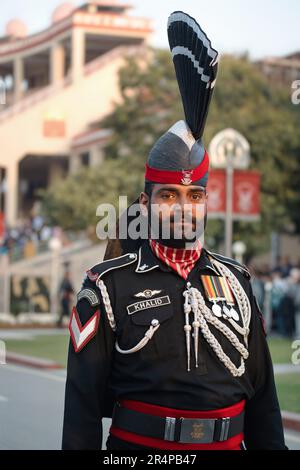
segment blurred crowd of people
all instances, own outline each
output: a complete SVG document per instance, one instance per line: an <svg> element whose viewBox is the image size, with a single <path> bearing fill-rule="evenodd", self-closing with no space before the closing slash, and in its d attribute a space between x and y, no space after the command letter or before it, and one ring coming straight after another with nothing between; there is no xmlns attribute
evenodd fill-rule
<svg viewBox="0 0 300 470"><path fill-rule="evenodd" d="M265 267L258 269L253 269L253 277L252 282L253 290L259 305L265 317L269 311L269 321L268 330L273 334L277 334L283 337L292 338L300 338L300 260L296 263L291 263L289 256L279 260L276 266L272 270Z"/></svg>
<svg viewBox="0 0 300 470"><path fill-rule="evenodd" d="M13 228L7 227L3 236L0 242L0 254L7 253L12 259L31 258L44 249L47 249L49 241L53 235L54 228L47 225L41 215L36 215L21 222Z"/></svg>

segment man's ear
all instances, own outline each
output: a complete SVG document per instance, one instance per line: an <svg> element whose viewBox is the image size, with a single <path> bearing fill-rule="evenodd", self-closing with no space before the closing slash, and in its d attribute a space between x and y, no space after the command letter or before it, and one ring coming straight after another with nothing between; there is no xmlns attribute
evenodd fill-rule
<svg viewBox="0 0 300 470"><path fill-rule="evenodd" d="M146 193L142 192L140 195L139 200L139 202L141 210L141 214L146 217L147 217L148 213L148 206L150 202L150 198L149 197Z"/></svg>

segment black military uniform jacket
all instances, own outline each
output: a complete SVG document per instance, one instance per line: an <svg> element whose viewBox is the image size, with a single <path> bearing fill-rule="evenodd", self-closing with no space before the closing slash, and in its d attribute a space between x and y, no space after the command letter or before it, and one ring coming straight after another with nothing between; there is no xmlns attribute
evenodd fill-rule
<svg viewBox="0 0 300 470"><path fill-rule="evenodd" d="M84 281L76 307L80 321L83 326L99 311L100 317L96 334L79 352L75 352L72 341L69 347L62 449L101 449L102 437L101 417L111 417L114 402L119 399L136 400L151 404L185 410L211 410L228 407L246 398L244 441L247 449L285 449L281 417L275 388L272 364L263 326L262 316L253 295L247 269L233 260L212 254L203 249L200 257L186 281L153 254L147 240L139 250L99 264L92 268ZM219 359L200 333L199 350L199 367L195 369L192 356L191 370L187 372L183 304L183 293L188 281L205 296L200 275L219 275L212 263L214 257L226 265L240 282L250 301L251 317L248 349L249 355L245 362L245 373L240 377L234 377ZM153 320L159 320L160 326L150 341L139 351L129 354L119 353L115 346L117 342L122 351L130 349L139 343ZM241 356L219 330L210 327L224 351L238 367ZM114 330L108 318L101 293L95 282L99 277L105 284L109 295L115 322ZM152 297L155 301L136 312L134 304L143 300L136 296L148 289L158 292ZM155 302L156 298L165 298L169 301Z"/></svg>

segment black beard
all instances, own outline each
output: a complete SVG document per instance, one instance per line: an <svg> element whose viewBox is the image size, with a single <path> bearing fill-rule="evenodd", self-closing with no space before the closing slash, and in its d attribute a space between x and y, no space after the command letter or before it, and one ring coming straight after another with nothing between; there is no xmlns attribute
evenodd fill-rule
<svg viewBox="0 0 300 470"><path fill-rule="evenodd" d="M170 235L170 238L165 239L161 237L161 224L159 224L159 236L154 240L156 240L161 244L168 247L172 248L185 249L191 249L191 245L196 242L199 237L195 234L193 238L185 239L187 238L180 239L176 238L172 238L172 235ZM149 221L149 236L150 238L152 234L151 227L151 216L150 214ZM207 222L207 213L205 213L203 225L204 225L204 227L203 231L205 230ZM149 213L151 214L151 209Z"/></svg>

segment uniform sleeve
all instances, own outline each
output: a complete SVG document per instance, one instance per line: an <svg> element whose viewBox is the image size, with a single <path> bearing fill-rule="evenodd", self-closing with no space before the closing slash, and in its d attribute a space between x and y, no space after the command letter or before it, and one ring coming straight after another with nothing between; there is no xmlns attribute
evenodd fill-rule
<svg viewBox="0 0 300 470"><path fill-rule="evenodd" d="M284 442L284 438L282 422L274 378L273 366L266 338L266 333L264 327L264 321L255 298L250 287L250 297L252 316L250 325L249 344L249 358L247 361L247 368L254 390L254 396L247 403L245 413L245 436L244 441L247 449L275 450L283 450L287 449Z"/></svg>
<svg viewBox="0 0 300 470"><path fill-rule="evenodd" d="M76 353L71 338L69 345L66 386L65 391L65 401L62 446L62 450L82 450L86 449L101 450L102 442L102 417L109 416L107 412L108 381L114 344L114 333L108 321L101 294L99 288L87 278L83 284L82 289L87 288L93 289L100 301L100 305L91 306L87 298L83 298L77 302L76 308L82 327L88 322L99 309L100 314L97 332L82 348Z"/></svg>

